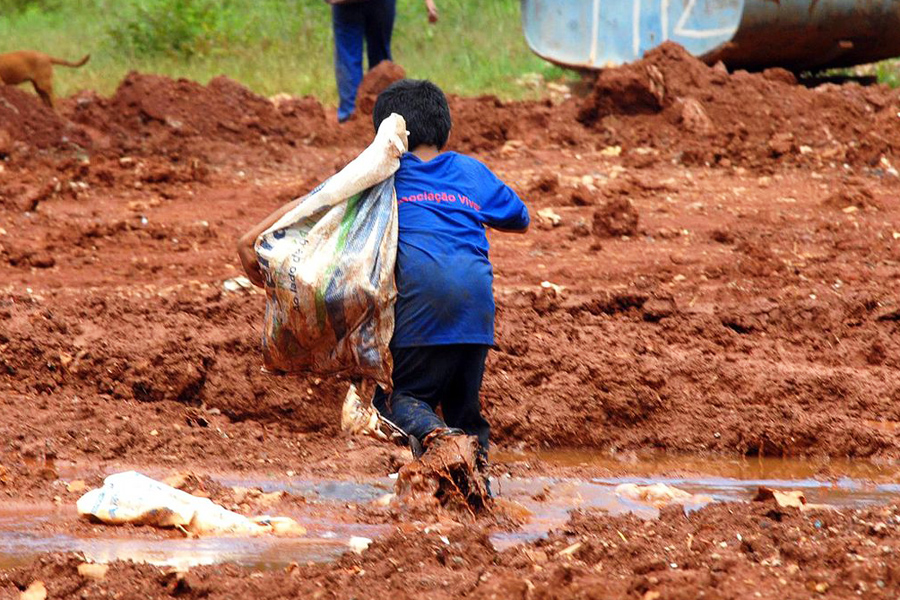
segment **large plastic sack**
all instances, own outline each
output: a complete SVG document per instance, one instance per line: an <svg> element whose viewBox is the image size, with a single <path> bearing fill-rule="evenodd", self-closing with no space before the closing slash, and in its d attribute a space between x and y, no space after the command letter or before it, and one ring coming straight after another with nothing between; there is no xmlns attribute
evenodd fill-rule
<svg viewBox="0 0 900 600"><path fill-rule="evenodd" d="M206 498L197 497L152 479L134 471L129 471L108 476L104 481L103 487L89 491L78 500L76 505L79 515L97 520L107 524L137 524L168 528L178 528L193 534L224 534L253 535L271 532L301 534L305 531L293 520L282 517L260 517L250 518L228 510Z"/></svg>
<svg viewBox="0 0 900 600"><path fill-rule="evenodd" d="M264 364L268 370L295 373L301 372L325 376L340 373L356 378L373 380L386 389L391 389L392 358L388 346L393 333L396 287L394 279L397 245L397 205L392 178L407 147L406 124L402 117L394 114L382 123L372 144L341 171L314 190L293 210L285 215L257 239L255 248L266 282L267 303L263 339Z"/></svg>

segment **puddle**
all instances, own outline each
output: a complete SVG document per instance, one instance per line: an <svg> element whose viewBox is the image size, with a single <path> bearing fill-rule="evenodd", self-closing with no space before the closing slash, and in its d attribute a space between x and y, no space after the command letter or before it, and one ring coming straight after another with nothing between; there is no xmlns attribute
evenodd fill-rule
<svg viewBox="0 0 900 600"><path fill-rule="evenodd" d="M565 523L572 509L602 509L613 515L633 513L643 518L653 518L659 513L656 509L615 496L614 488L623 483L664 483L723 502L748 501L760 485L781 489L803 489L809 501L844 507L857 507L886 503L900 495L900 466L836 461L811 462L772 459L712 460L667 456L625 460L584 452L549 452L537 454L498 454L496 461L508 463L541 462L545 472L553 472L554 467L591 467L587 470L604 476L587 478L559 477L497 478L492 485L505 501L517 502L533 513L529 522L516 532L496 532L491 539L499 549L532 540ZM322 562L332 560L347 550L351 536L374 538L391 530L390 525L369 525L345 522L348 512L335 510L331 521L328 506L365 505L392 491L393 481L386 477L367 482L229 477L215 478L226 486L257 487L266 492L283 491L305 497L304 514L290 514L309 530L304 538L262 537L249 538L211 537L196 539L140 539L115 536L116 528L109 528L109 536L87 538L47 532L47 523L73 516L56 507L0 507L0 569L26 563L41 553L78 551L93 561L131 560L160 565L187 567L227 562L262 570L283 568L291 563ZM686 510L697 510L701 505L687 506Z"/></svg>
<svg viewBox="0 0 900 600"><path fill-rule="evenodd" d="M707 495L720 502L749 501L760 486L791 490L798 489L803 490L809 502L856 508L878 504L885 504L898 497L900 484L874 483L845 478L833 481L765 479L741 479L701 476L697 477L613 477L585 480L561 478L503 479L496 482L494 487L500 489L502 497L519 503L533 513L533 519L518 531L496 533L491 538L498 549L539 538L551 529L562 526L568 519L569 511L575 509L601 509L612 515L632 513L642 518L656 518L658 509L616 496L614 489L622 483L635 483L641 485L664 483L694 494ZM705 504L685 504L686 511L698 510ZM537 500L533 497L539 494L547 500Z"/></svg>
<svg viewBox="0 0 900 600"><path fill-rule="evenodd" d="M37 555L52 552L78 552L90 561L102 563L118 560L128 560L156 565L184 568L222 563L233 563L259 570L281 569L293 562L326 562L334 559L347 550L347 539L339 539L349 532L335 532L335 539L313 538L205 538L194 540L145 540L114 538L98 538L84 539L56 533L45 537L19 530L4 530L0 525L0 569L26 564ZM353 535L374 535L369 528L360 527ZM27 527L30 523L19 523Z"/></svg>
<svg viewBox="0 0 900 600"><path fill-rule="evenodd" d="M26 564L41 554L53 552L79 552L91 561L103 563L118 560L129 560L161 566L190 567L223 563L233 563L259 570L283 569L293 562L302 563L331 561L347 551L350 537L374 538L389 531L389 526L342 522L311 514L292 514L308 531L304 537L284 537L268 536L248 537L212 536L195 539L147 539L123 537L115 527L101 528L108 536L86 538L60 533L46 533L46 526L75 518L73 508L61 509L50 505L0 506L0 569ZM221 480L224 484L259 487L267 491L283 490L303 495L312 506L333 503L367 504L385 493L385 483L362 484L342 481L296 482L241 480Z"/></svg>
<svg viewBox="0 0 900 600"><path fill-rule="evenodd" d="M260 488L265 493L280 491L302 496L308 501L315 502L366 503L371 502L393 491L393 481L389 478L374 479L368 483L362 483L350 481L328 480L321 481L299 480L288 479L284 480L279 480L255 478L241 478L215 477L216 481L228 487Z"/></svg>
<svg viewBox="0 0 900 600"><path fill-rule="evenodd" d="M625 482L643 485L664 483L694 494L707 495L720 502L750 501L759 486L792 490L803 490L809 502L854 508L887 503L897 498L900 490L900 464L881 465L862 461L825 459L817 461L795 459L755 458L727 460L659 454L621 459L597 453L564 450L533 453L497 453L495 460L506 464L532 462L551 467L586 467L592 470L610 472L609 476L585 479L542 477L528 479L500 478L493 486L503 497L520 503L533 513L532 521L517 531L493 534L492 539L496 547L503 548L538 538L567 522L569 511L575 509L601 509L612 515L633 513L642 518L655 518L659 510L616 496L614 489ZM687 504L685 510L696 510L703 506ZM540 501L533 499L538 494L547 498Z"/></svg>
<svg viewBox="0 0 900 600"><path fill-rule="evenodd" d="M498 452L491 455L496 462L505 464L534 463L552 467L588 467L592 470L607 471L613 477L621 475L630 476L656 477L674 474L700 474L724 478L745 480L756 479L799 480L817 478L840 477L857 480L869 480L888 483L900 482L900 462L894 461L876 462L842 459L818 459L751 457L729 459L718 457L710 458L653 452L612 456L604 453L579 450L551 450L536 452Z"/></svg>

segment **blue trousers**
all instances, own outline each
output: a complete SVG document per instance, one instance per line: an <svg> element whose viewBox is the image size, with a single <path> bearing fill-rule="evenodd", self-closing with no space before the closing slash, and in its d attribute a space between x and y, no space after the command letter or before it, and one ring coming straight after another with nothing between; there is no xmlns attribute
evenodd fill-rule
<svg viewBox="0 0 900 600"><path fill-rule="evenodd" d="M489 346L473 344L448 345L401 348L392 348L394 389L390 397L379 387L373 399L373 405L388 419L421 441L436 428L455 427L477 437L484 452L488 450L490 426L481 413L480 390ZM442 420L435 412L439 406L443 416Z"/></svg>
<svg viewBox="0 0 900 600"><path fill-rule="evenodd" d="M354 113L357 91L363 76L363 44L365 39L369 70L382 61L392 59L390 45L396 10L396 0L368 0L360 2L336 5L332 5L332 18L335 43L335 66L337 85L339 95L338 120L344 122Z"/></svg>

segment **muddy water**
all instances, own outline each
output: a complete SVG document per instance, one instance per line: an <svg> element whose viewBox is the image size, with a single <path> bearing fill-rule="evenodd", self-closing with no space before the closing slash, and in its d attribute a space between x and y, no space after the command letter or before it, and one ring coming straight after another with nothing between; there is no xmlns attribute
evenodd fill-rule
<svg viewBox="0 0 900 600"><path fill-rule="evenodd" d="M607 472L605 476L580 479L565 477L544 477L527 479L501 478L494 483L502 497L522 505L533 514L531 520L516 532L494 534L492 539L497 547L504 547L533 539L565 523L571 509L602 509L612 514L633 513L644 518L653 518L659 514L657 509L616 496L614 489L622 483L650 484L664 483L698 495L710 496L715 502L749 501L760 486L786 490L803 490L808 502L828 504L840 507L858 507L889 502L900 495L900 465L829 459L816 461L794 459L756 458L727 460L677 456L670 454L651 454L626 458L576 451L549 451L537 453L498 453L495 460L508 464L532 464L561 468L580 467L589 472ZM690 511L703 507L703 503L687 503L684 510Z"/></svg>
<svg viewBox="0 0 900 600"><path fill-rule="evenodd" d="M383 526L335 522L319 519L300 519L308 533L305 537L205 537L198 539L149 539L124 537L118 528L97 526L105 530L101 536L85 538L63 533L49 533L43 529L48 525L57 525L76 518L73 508L62 509L49 505L34 506L0 506L0 569L24 564L39 554L53 552L79 552L89 561L102 563L118 560L129 560L163 566L188 567L220 563L233 563L261 570L282 568L293 562L322 562L332 560L347 550L350 537L374 538L388 530Z"/></svg>
<svg viewBox="0 0 900 600"><path fill-rule="evenodd" d="M844 507L857 507L888 502L900 495L900 467L865 463L811 462L766 459L758 460L714 461L663 456L624 460L583 453L555 452L538 454L505 454L495 457L499 463L538 463L542 472L572 472L566 468L585 467L584 472L603 474L595 477L500 477L493 481L494 490L513 512L527 516L527 522L517 531L495 533L491 540L500 548L533 539L564 523L572 509L603 509L611 514L634 513L643 518L654 518L658 510L617 496L614 488L623 483L664 483L723 502L748 501L760 485L781 489L803 489L809 501ZM217 481L228 486L257 487L265 491L285 491L305 498L316 510L308 514L294 515L309 531L303 538L263 537L253 538L209 537L198 539L139 539L123 537L119 529L108 527L108 536L82 538L57 532L66 528L55 527L50 534L46 525L75 518L73 507L35 506L0 506L0 568L21 564L44 552L82 552L89 561L106 562L119 559L182 567L228 562L263 570L285 567L292 562L329 561L346 551L351 537L375 538L389 530L389 526L368 525L328 519L328 505L368 504L392 490L393 481L386 477L365 482L221 477ZM685 510L697 510L703 504L686 504Z"/></svg>
<svg viewBox="0 0 900 600"><path fill-rule="evenodd" d="M512 464L533 463L544 466L569 467L584 467L594 471L605 471L614 476L623 475L654 477L661 475L694 473L739 480L763 479L796 480L815 478L827 479L836 477L881 482L900 482L900 462L894 461L876 462L829 458L813 459L754 457L727 459L718 457L710 458L670 453L634 453L611 455L605 453L576 450L551 450L538 452L497 452L491 456L497 463Z"/></svg>
<svg viewBox="0 0 900 600"><path fill-rule="evenodd" d="M187 567L220 563L233 563L261 570L283 568L291 563L322 562L332 560L347 550L350 537L374 538L389 530L386 526L331 521L318 515L303 514L293 515L307 530L307 535L301 538L261 536L257 537L205 537L198 539L136 539L124 537L115 527L100 527L108 536L86 538L43 531L46 527L77 518L73 507L60 508L48 505L0 505L0 569L23 564L40 554L51 552L79 552L92 562L109 562L115 560L129 560L164 566ZM267 492L281 490L305 497L312 508L331 504L366 504L391 490L392 481L388 478L367 485L345 481L290 481L220 478L221 483L229 486L258 487Z"/></svg>

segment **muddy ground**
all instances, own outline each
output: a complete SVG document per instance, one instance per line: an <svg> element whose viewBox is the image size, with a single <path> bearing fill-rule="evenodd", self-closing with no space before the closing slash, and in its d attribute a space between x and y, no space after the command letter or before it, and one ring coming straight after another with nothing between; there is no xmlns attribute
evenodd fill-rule
<svg viewBox="0 0 900 600"><path fill-rule="evenodd" d="M251 573L234 566L201 567L185 573L147 565L115 562L100 582L77 574L82 561L71 555L45 555L29 566L0 572L0 584L10 595L42 581L52 597L65 598L378 598L604 599L623 598L661 599L730 598L895 598L900 584L896 555L900 548L897 505L847 514L828 512L805 515L761 503L745 506L714 505L687 517L680 508L665 510L658 521L642 521L634 517L609 517L601 513L576 511L566 526L540 541L497 552L483 530L459 526L413 531L398 529L360 554L348 553L332 564L292 565L283 570Z"/></svg>
<svg viewBox="0 0 900 600"><path fill-rule="evenodd" d="M476 155L520 192L535 223L525 237L490 233L497 302L497 346L490 357L482 396L496 445L504 450L575 448L627 459L651 451L757 457L803 456L867 459L886 466L900 457L900 226L897 197L900 186L900 92L850 83L807 89L782 70L751 74L705 66L668 44L632 66L604 72L589 96L559 102L502 102L494 98L454 98L451 149ZM119 465L159 471L296 473L311 477L363 478L395 471L409 456L397 450L341 437L337 424L345 382L268 376L260 372L261 293L225 287L240 271L233 243L242 232L280 204L308 190L351 159L371 138L371 125L363 117L342 127L315 99L263 99L224 77L203 85L133 72L110 99L87 92L62 100L55 115L18 88L0 88L0 490L10 499L75 501L59 480L58 464L74 465L92 482ZM896 592L900 577L882 565L899 540L893 526L871 536L862 521L889 522L882 514L772 517L763 510L714 505L688 518L667 511L655 525L597 514L575 515L566 530L525 548L495 552L478 528L456 533L449 548L436 551L430 537L397 532L357 558L253 578L236 567L200 571L185 585L187 597L367 596L374 590L442 597L700 597L716 597L840 595ZM126 596L175 594L181 585L152 567L116 565L104 589ZM32 567L4 574L0 585L26 586L28 577L74 586L68 557L47 557ZM566 556L557 551L584 537L584 546ZM743 526L755 542L734 541L734 531Z"/></svg>

